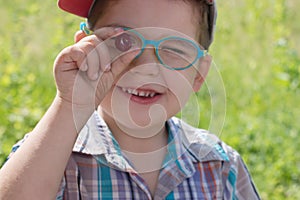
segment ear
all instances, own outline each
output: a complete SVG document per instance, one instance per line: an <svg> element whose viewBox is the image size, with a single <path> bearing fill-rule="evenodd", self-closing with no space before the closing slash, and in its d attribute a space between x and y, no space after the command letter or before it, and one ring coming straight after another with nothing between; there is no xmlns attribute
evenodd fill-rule
<svg viewBox="0 0 300 200"><path fill-rule="evenodd" d="M87 36L84 31L80 30L76 32L74 36L74 42L76 43L80 41L82 39Z"/></svg>
<svg viewBox="0 0 300 200"><path fill-rule="evenodd" d="M197 73L194 80L193 87L194 92L198 92L200 89L205 80L210 68L212 60L212 57L208 55L206 55L206 56L199 60L199 66L197 72Z"/></svg>

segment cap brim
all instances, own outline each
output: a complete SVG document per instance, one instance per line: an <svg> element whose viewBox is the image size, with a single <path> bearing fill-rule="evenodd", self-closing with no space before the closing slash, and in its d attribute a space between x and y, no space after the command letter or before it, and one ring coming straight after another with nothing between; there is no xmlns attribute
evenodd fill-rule
<svg viewBox="0 0 300 200"><path fill-rule="evenodd" d="M58 7L65 11L76 15L82 17L87 18L89 13L89 11L92 5L94 0L58 0Z"/></svg>

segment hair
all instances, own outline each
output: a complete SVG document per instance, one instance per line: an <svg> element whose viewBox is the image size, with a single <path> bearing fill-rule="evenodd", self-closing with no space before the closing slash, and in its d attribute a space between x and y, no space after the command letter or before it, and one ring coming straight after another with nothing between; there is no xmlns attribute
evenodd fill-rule
<svg viewBox="0 0 300 200"><path fill-rule="evenodd" d="M207 51L212 42L213 38L213 25L215 18L214 13L213 6L206 3L206 0L183 0L184 2L189 3L193 6L194 10L194 14L198 17L198 20L195 22L198 23L198 41ZM88 24L88 29L93 30L95 25L99 18L101 18L105 13L106 9L108 6L112 6L113 3L117 3L119 1L117 0L95 0L91 9L87 20Z"/></svg>

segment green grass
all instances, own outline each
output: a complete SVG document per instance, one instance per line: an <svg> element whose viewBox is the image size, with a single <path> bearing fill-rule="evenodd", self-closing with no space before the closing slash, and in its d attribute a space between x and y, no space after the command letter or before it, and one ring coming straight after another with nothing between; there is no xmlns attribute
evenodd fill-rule
<svg viewBox="0 0 300 200"><path fill-rule="evenodd" d="M219 11L215 42L210 51L221 75L226 91L226 116L222 132L218 134L223 140L239 151L247 164L263 199L297 199L300 195L300 155L298 151L300 144L300 125L298 121L300 114L299 104L300 100L300 52L299 23L300 15L297 11L300 5L300 1L268 0L263 1L247 0L231 0L219 1ZM8 1L1 0L0 15L2 20L0 46L0 86L1 90L0 105L0 167L9 153L13 144L34 127L52 101L56 91L53 79L52 70L53 61L60 50L73 42L73 35L77 28L81 19L66 14L57 9L55 1L12 0ZM208 90L205 86L198 96L202 112L200 126L208 129L210 124L211 94L217 101L222 102L221 87L209 94ZM210 73L208 83L215 87L215 73ZM218 120L222 120L222 110L219 114ZM222 104L217 110L223 109Z"/></svg>

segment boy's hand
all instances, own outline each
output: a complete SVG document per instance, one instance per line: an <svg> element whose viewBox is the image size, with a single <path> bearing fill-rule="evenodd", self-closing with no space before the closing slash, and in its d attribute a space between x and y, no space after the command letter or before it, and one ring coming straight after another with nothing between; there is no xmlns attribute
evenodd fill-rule
<svg viewBox="0 0 300 200"><path fill-rule="evenodd" d="M113 62L111 64L111 57L106 46L104 41L112 36L119 34L124 31L120 28L105 27L95 31L93 35L87 36L82 39L75 44L64 49L57 57L54 66L54 72L58 96L62 101L71 103L74 106L82 108L91 108L95 109L101 102L108 91L110 90L118 76L128 68L128 66L138 53L137 50L123 55Z"/></svg>

